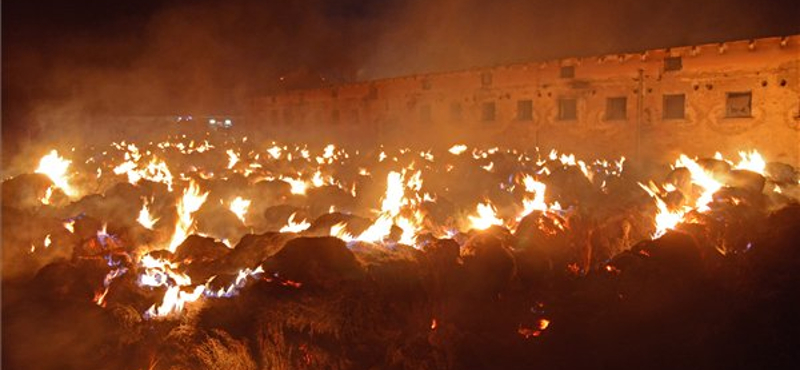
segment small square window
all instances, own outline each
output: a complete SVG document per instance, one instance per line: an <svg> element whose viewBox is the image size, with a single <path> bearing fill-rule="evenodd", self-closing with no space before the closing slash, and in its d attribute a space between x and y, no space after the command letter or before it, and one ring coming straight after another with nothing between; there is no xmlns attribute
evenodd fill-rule
<svg viewBox="0 0 800 370"><path fill-rule="evenodd" d="M748 92L730 92L726 94L726 117L733 118L752 117L751 112L751 107L752 97L751 92L747 91Z"/></svg>
<svg viewBox="0 0 800 370"><path fill-rule="evenodd" d="M560 98L558 101L558 120L566 121L567 120L577 120L577 100L573 98Z"/></svg>
<svg viewBox="0 0 800 370"><path fill-rule="evenodd" d="M450 115L451 119L455 121L463 119L462 118L462 107L460 103L459 102L455 102L450 105Z"/></svg>
<svg viewBox="0 0 800 370"><path fill-rule="evenodd" d="M574 78L575 76L575 67L573 66L563 66L561 67L560 68L560 78Z"/></svg>
<svg viewBox="0 0 800 370"><path fill-rule="evenodd" d="M685 119L685 94L668 94L663 96L663 119Z"/></svg>
<svg viewBox="0 0 800 370"><path fill-rule="evenodd" d="M532 100L519 100L517 103L517 119L521 121L531 121L533 117L532 116Z"/></svg>
<svg viewBox="0 0 800 370"><path fill-rule="evenodd" d="M429 104L425 104L420 107L420 120L423 122L431 122L431 107Z"/></svg>
<svg viewBox="0 0 800 370"><path fill-rule="evenodd" d="M627 119L627 97L612 97L606 99L606 105L605 120L623 120Z"/></svg>
<svg viewBox="0 0 800 370"><path fill-rule="evenodd" d="M489 72L483 72L481 75L481 83L482 87L488 87L492 85L492 74Z"/></svg>
<svg viewBox="0 0 800 370"><path fill-rule="evenodd" d="M486 122L489 121L494 121L495 119L496 110L495 103L493 102L484 102L482 105L482 112L481 117L482 121Z"/></svg>
<svg viewBox="0 0 800 370"><path fill-rule="evenodd" d="M678 71L682 69L682 58L680 57L666 57L664 60L664 70L665 72L674 71Z"/></svg>

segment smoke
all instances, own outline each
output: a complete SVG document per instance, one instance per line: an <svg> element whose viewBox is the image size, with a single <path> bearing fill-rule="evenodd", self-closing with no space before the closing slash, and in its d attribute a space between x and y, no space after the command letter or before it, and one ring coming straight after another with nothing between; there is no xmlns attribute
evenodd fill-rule
<svg viewBox="0 0 800 370"><path fill-rule="evenodd" d="M754 1L709 0L701 3L685 0L646 2L630 0L571 0L559 1L397 0L374 2L359 0L332 2L321 0L288 0L280 1L232 0L222 2L185 0L113 2L93 0L74 1L44 8L23 0L3 1L3 142L6 165L21 153L33 156L54 141L74 146L90 138L100 140L146 129L119 117L136 117L243 113L251 97L284 89L531 60L640 50L649 48L796 33L800 27L792 18L797 7L788 0L776 0L770 5Z"/></svg>

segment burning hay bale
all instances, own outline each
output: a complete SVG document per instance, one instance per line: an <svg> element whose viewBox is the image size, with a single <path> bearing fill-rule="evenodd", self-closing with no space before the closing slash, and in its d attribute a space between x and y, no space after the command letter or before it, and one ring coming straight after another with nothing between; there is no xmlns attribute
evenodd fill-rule
<svg viewBox="0 0 800 370"><path fill-rule="evenodd" d="M795 271L800 264L796 245L800 221L795 168L766 161L754 152L740 154L742 160L680 158L660 183L623 171L624 159L585 161L566 154L455 147L445 151L382 148L357 154L329 144L317 152L308 146L276 145L268 148L228 139L212 143L115 144L101 163L47 154L41 174L21 174L3 182L3 312L5 344L2 364L9 368L232 369L342 369L381 368L414 369L593 367L600 363L624 368L673 367L729 367L778 363L798 357L786 346L798 333L787 325L798 308L792 297L800 285ZM97 178L69 171L72 161ZM726 344L705 350L706 343Z"/></svg>

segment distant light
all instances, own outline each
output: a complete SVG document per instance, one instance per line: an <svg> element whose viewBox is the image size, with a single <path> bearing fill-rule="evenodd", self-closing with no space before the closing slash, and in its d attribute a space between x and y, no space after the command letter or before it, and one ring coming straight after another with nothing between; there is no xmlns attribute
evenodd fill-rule
<svg viewBox="0 0 800 370"><path fill-rule="evenodd" d="M232 126L232 121L230 119L226 119L224 122L224 124L227 128L228 127Z"/></svg>
<svg viewBox="0 0 800 370"><path fill-rule="evenodd" d="M216 120L214 119L209 119L209 124L213 124L212 125L216 124Z"/></svg>

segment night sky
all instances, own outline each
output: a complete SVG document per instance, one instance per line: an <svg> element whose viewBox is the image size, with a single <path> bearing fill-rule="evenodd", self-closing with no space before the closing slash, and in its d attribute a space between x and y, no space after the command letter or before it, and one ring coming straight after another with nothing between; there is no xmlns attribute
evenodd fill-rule
<svg viewBox="0 0 800 370"><path fill-rule="evenodd" d="M793 0L660 0L532 0L528 1L428 0L290 0L268 1L244 0L209 1L199 0L74 0L49 4L28 0L2 1L2 86L4 154L12 153L22 140L34 140L42 129L38 117L66 112L73 116L239 113L247 97L287 88L313 86L323 79L331 83L532 60L645 50L655 48L800 33L800 2Z"/></svg>

